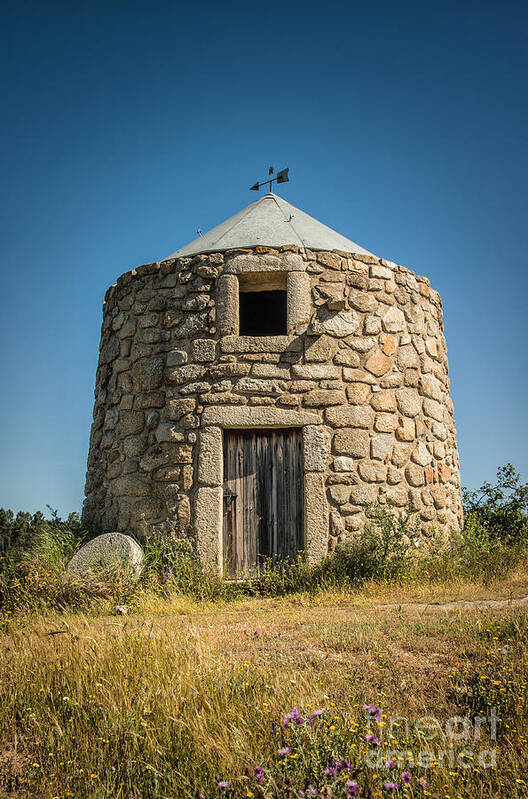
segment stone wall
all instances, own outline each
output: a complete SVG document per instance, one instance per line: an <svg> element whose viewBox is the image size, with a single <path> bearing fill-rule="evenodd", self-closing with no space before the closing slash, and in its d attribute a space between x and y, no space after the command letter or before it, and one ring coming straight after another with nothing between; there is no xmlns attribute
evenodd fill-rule
<svg viewBox="0 0 528 799"><path fill-rule="evenodd" d="M424 526L458 530L462 522L459 470L440 298L427 279L389 261L336 251L319 253L290 246L276 250L262 247L196 256L145 265L124 275L106 292L86 487L85 520L96 532L119 530L143 535L146 530L188 525L194 521L193 504L198 486L199 441L206 409L251 407L249 426L266 426L264 413L272 408L309 413L311 426L317 420L323 462L322 473L328 508L328 546L363 527L365 503L380 502L403 508L411 497ZM267 281L282 272L288 292L288 335L253 338L238 335L238 280Z"/></svg>

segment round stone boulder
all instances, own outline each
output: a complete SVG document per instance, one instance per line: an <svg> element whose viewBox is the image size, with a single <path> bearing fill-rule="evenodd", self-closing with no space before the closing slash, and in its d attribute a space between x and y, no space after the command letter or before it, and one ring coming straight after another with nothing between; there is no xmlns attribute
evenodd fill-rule
<svg viewBox="0 0 528 799"><path fill-rule="evenodd" d="M66 566L68 573L81 574L88 571L115 565L121 565L138 575L141 571L143 560L143 551L139 544L131 537L118 532L113 532L98 536L80 548Z"/></svg>

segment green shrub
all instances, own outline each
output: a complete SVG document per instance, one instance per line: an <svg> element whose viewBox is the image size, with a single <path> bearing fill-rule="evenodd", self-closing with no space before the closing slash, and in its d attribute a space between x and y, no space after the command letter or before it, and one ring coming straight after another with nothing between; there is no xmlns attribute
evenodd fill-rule
<svg viewBox="0 0 528 799"><path fill-rule="evenodd" d="M165 595L176 593L186 593L201 598L216 598L222 596L224 585L223 580L205 566L198 555L195 538L189 531L173 531L166 533L153 533L147 536L143 543L145 560L141 583L145 587Z"/></svg>
<svg viewBox="0 0 528 799"><path fill-rule="evenodd" d="M418 524L413 506L409 505L404 513L400 514L385 505L370 505L366 512L368 522L363 531L346 542L337 545L335 552L322 563L320 568L322 581L327 584L357 586L369 580L394 580L408 572L412 558L409 547L418 534Z"/></svg>
<svg viewBox="0 0 528 799"><path fill-rule="evenodd" d="M479 489L473 491L463 488L463 503L466 520L466 534L475 536L475 530L479 530L479 534L490 541L496 541L510 545L525 541L528 536L528 483L522 483L519 474L510 463L498 468L495 485L485 481Z"/></svg>
<svg viewBox="0 0 528 799"><path fill-rule="evenodd" d="M72 512L64 522L51 507L51 518L47 520L40 511L33 515L20 512L15 516L11 510L0 509L0 605L3 609L19 607L34 608L50 605L72 604L72 587L65 585L62 577L65 565L87 536L78 515ZM76 590L76 606L81 598L80 592Z"/></svg>

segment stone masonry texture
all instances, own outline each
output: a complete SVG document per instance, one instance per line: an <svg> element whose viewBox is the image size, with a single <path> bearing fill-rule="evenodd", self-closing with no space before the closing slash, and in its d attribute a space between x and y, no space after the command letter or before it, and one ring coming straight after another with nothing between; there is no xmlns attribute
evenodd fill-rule
<svg viewBox="0 0 528 799"><path fill-rule="evenodd" d="M328 507L328 550L365 525L365 503L376 502L402 509L412 499L424 531L434 527L445 535L462 527L460 477L440 298L427 279L384 259L336 251L318 252L289 246L277 249L263 247L198 255L144 265L120 277L105 295L83 518L94 532L123 531L142 537L149 531L180 528L194 524L194 505L199 486L198 463L204 411L211 408L248 406L254 420L271 407L314 414L327 442L322 472ZM238 335L237 275L248 272L288 274L288 335L253 339ZM209 440L204 436L202 472L207 475Z"/></svg>

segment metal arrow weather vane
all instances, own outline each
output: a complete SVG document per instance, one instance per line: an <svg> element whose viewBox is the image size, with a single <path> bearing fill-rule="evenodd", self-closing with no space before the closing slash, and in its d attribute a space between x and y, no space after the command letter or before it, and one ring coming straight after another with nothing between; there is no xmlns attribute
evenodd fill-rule
<svg viewBox="0 0 528 799"><path fill-rule="evenodd" d="M275 180L278 184L286 182L289 182L289 168L285 168L277 173L276 177L271 177L274 173L274 167L270 166L268 171L268 175L270 176L267 180L256 183L250 187L250 190L259 191L260 188L269 184L269 192L272 193L273 191L272 184Z"/></svg>

